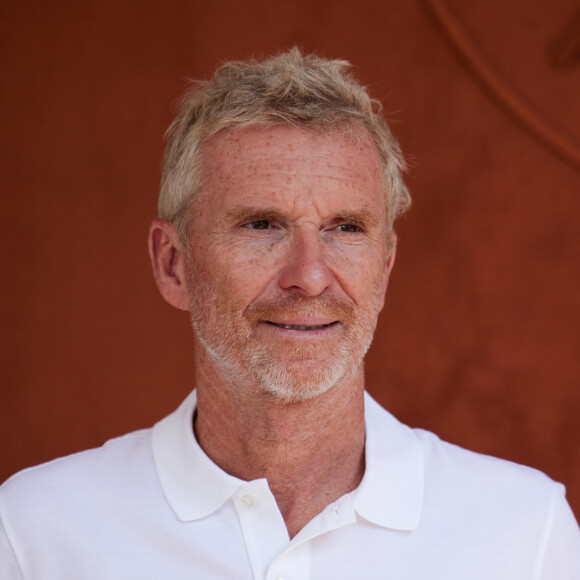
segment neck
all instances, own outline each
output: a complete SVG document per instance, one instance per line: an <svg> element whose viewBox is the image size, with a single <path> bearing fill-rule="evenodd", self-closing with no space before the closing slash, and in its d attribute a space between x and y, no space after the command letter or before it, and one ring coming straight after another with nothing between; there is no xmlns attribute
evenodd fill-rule
<svg viewBox="0 0 580 580"><path fill-rule="evenodd" d="M266 478L284 519L290 536L294 536L303 526L326 506L357 487L364 473L364 384L362 368L353 376L346 378L325 393L307 401L286 403L268 394L258 392L250 386L234 388L218 371L200 347L196 361L196 375L198 406L195 430L198 441L208 456L227 473L248 481L259 478Z"/></svg>

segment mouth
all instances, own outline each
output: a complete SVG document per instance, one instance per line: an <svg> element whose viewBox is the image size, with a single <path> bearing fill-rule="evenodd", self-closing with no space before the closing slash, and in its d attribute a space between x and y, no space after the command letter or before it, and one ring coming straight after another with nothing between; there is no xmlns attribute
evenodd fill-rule
<svg viewBox="0 0 580 580"><path fill-rule="evenodd" d="M277 323L270 321L265 321L269 324L280 328L292 330L308 331L312 331L327 328L334 325L338 323L338 320L327 324L315 325L296 325Z"/></svg>

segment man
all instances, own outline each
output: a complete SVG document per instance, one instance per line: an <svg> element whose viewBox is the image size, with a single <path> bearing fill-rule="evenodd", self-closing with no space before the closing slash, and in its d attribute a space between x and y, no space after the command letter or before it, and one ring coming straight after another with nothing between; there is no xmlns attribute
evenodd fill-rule
<svg viewBox="0 0 580 580"><path fill-rule="evenodd" d="M403 426L364 393L363 358L371 342L395 257L396 239L392 224L410 202L400 174L404 166L400 151L373 101L349 74L346 63L304 56L294 50L262 62L226 63L211 80L192 88L169 132L157 219L150 228L150 251L155 278L161 294L171 305L189 312L195 332L196 388L179 409L152 428L115 439L96 449L22 472L5 483L0 494L0 578L203 578L316 579L325 578L456 579L580 579L580 532L564 497L563 487L535 470L471 453L440 441L435 435Z"/></svg>

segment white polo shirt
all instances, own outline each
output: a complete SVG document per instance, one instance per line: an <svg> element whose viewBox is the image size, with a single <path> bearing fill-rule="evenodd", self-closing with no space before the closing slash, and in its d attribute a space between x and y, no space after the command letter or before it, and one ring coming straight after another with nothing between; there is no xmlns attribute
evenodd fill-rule
<svg viewBox="0 0 580 580"><path fill-rule="evenodd" d="M328 506L290 541L281 515L265 479L246 482L226 474L205 455L194 437L191 422L197 399L194 391L177 410L152 428L111 440L102 446L17 473L0 488L0 579L54 580L118 579L221 579L300 580L317 579L462 580L580 580L580 531L564 496L564 488L536 470L476 454L441 441L433 434L404 426L366 395L366 471L360 487Z"/></svg>

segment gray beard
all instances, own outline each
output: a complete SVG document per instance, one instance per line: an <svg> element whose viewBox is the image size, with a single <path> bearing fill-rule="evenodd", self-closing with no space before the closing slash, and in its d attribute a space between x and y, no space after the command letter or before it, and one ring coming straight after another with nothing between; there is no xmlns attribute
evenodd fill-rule
<svg viewBox="0 0 580 580"><path fill-rule="evenodd" d="M359 369L372 341L380 309L382 296L377 293L373 298L371 306L365 309L340 302L329 296L285 298L270 304L250 305L242 315L239 329L231 324L235 313L217 298L217 293L209 278L195 267L190 267L190 311L192 327L215 367L229 382L242 388L246 385L256 386L264 393L284 402L297 402L312 399L330 390L346 377L354 375ZM293 308L303 314L339 311L338 319L346 321L343 327L344 337L326 365L316 364L311 360L316 351L316 346L298 344L292 348L293 360L282 360L270 351L268 344L254 339L251 334L255 320L271 319L266 313L274 311L285 312Z"/></svg>
<svg viewBox="0 0 580 580"><path fill-rule="evenodd" d="M314 368L306 362L296 361L289 362L281 361L272 356L262 344L248 344L244 350L243 359L233 353L227 342L210 342L203 337L204 333L194 327L196 334L212 361L222 374L227 377L232 384L253 384L259 387L262 392L287 403L309 400L327 392L347 376L355 373L361 365L372 340L372 334L358 361L354 359L353 352L344 342L328 364L321 368ZM301 369L294 368L301 365Z"/></svg>

